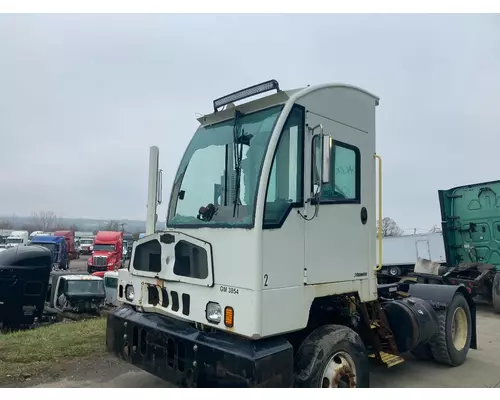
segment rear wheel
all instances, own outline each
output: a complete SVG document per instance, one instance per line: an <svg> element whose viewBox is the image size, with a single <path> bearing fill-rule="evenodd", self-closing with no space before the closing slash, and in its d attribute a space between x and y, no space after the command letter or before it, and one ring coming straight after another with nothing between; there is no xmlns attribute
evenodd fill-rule
<svg viewBox="0 0 500 400"><path fill-rule="evenodd" d="M492 289L492 302L494 310L496 313L500 313L500 272L496 272L493 282Z"/></svg>
<svg viewBox="0 0 500 400"><path fill-rule="evenodd" d="M369 376L368 357L363 343L358 334L348 327L337 325L327 325L318 328L309 335L300 346L295 357L295 386L303 388L369 388Z"/></svg>
<svg viewBox="0 0 500 400"><path fill-rule="evenodd" d="M472 332L472 323L470 309L467 301L461 293L456 293L452 301L447 309L437 314L439 325L438 333L433 337L429 343L434 360L439 363L454 366L462 365L467 356L470 347Z"/></svg>
<svg viewBox="0 0 500 400"><path fill-rule="evenodd" d="M400 268L398 267L393 266L388 269L388 274L393 277L400 276L401 276L402 273Z"/></svg>

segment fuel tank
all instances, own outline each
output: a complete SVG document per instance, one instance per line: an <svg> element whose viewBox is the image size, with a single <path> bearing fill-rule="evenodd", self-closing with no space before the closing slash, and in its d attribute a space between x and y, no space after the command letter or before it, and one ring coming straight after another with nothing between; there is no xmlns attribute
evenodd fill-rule
<svg viewBox="0 0 500 400"><path fill-rule="evenodd" d="M389 325L394 335L395 342L400 353L408 352L414 349L419 345L428 342L437 332L439 327L436 313L429 302L418 298L410 297L405 299L390 300L382 304L388 320Z"/></svg>

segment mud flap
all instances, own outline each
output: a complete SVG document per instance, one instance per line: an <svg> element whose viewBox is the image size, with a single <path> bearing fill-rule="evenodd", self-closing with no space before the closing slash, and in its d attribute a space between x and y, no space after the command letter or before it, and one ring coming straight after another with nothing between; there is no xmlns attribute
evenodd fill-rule
<svg viewBox="0 0 500 400"><path fill-rule="evenodd" d="M410 296L419 298L428 301L435 311L446 309L449 305L457 292L460 292L465 298L469 306L471 317L471 339L470 348L477 349L476 313L476 308L475 303L472 297L468 292L465 287L461 286L430 284L401 284L402 291L407 291ZM404 286L408 286L408 290L404 290Z"/></svg>

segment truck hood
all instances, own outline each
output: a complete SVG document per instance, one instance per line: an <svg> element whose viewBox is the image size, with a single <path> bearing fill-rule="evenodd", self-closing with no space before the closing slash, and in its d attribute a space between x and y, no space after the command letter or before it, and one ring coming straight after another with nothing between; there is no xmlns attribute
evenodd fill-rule
<svg viewBox="0 0 500 400"><path fill-rule="evenodd" d="M438 191L441 212L443 236L447 261L448 266L455 266L460 263L475 262L494 264L498 272L500 268L500 181L493 181L461 186L446 190Z"/></svg>

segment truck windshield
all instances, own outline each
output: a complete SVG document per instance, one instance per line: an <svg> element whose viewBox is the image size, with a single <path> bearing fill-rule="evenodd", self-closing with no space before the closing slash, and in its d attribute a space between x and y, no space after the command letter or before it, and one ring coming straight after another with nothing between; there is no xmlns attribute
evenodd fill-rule
<svg viewBox="0 0 500 400"><path fill-rule="evenodd" d="M33 242L29 245L34 245L44 247L48 249L52 252L53 252L57 251L57 247L56 244L52 243L39 243Z"/></svg>
<svg viewBox="0 0 500 400"><path fill-rule="evenodd" d="M94 251L106 251L111 252L115 251L115 245L109 244L95 244L94 247Z"/></svg>
<svg viewBox="0 0 500 400"><path fill-rule="evenodd" d="M104 294L104 286L102 280L69 280L67 286L67 293L70 295L79 295L100 294Z"/></svg>
<svg viewBox="0 0 500 400"><path fill-rule="evenodd" d="M93 240L89 239L80 239L80 244L86 244L84 245L92 244L93 242Z"/></svg>
<svg viewBox="0 0 500 400"><path fill-rule="evenodd" d="M170 204L168 226L234 226L238 227L251 226L253 222L257 189L263 161L274 126L282 110L282 106L277 106L248 114L241 114L232 119L212 125L199 128L194 135L180 163L174 182ZM241 171L238 178L238 164Z"/></svg>
<svg viewBox="0 0 500 400"><path fill-rule="evenodd" d="M23 239L21 238L8 238L6 242L8 244L19 244L23 242Z"/></svg>

